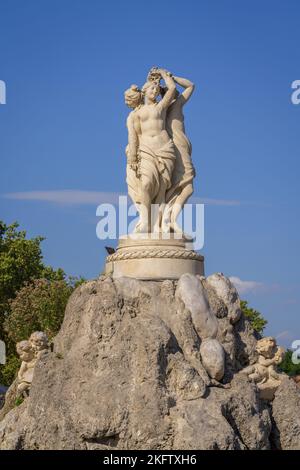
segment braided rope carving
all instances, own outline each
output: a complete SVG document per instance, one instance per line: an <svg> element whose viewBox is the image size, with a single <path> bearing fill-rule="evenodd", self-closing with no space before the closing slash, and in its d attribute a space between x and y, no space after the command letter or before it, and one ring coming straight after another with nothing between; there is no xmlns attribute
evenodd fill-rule
<svg viewBox="0 0 300 470"><path fill-rule="evenodd" d="M106 258L107 262L135 259L152 258L162 258L185 259L195 260L202 261L204 256L198 255L195 251L175 250L161 250L155 249L151 250L139 250L127 252L117 252L111 255Z"/></svg>

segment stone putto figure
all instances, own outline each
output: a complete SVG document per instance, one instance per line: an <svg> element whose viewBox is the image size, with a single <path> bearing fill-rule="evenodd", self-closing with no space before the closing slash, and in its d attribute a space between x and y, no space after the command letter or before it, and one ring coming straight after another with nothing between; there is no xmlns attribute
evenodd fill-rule
<svg viewBox="0 0 300 470"><path fill-rule="evenodd" d="M280 384L283 375L277 371L277 366L282 362L285 352L284 348L277 346L275 338L271 337L265 337L257 341L256 350L259 356L256 363L244 369L242 372L247 374L250 380L256 383L262 398L267 399L273 399L276 390Z"/></svg>
<svg viewBox="0 0 300 470"><path fill-rule="evenodd" d="M191 145L185 133L183 111L183 106L190 98L194 90L194 85L189 80L175 76L161 68L152 68L142 89L133 84L125 93L125 102L132 110L127 118L128 138L128 145L126 149L127 161L127 181L129 194L135 204L140 215L140 219L135 228L136 232L147 233L152 231L157 232L174 232L181 233L181 228L177 225L176 220L184 204L193 192L193 180L195 173L191 160ZM155 216L151 215L152 205L157 205L159 209ZM185 90L180 94L176 88L177 84ZM161 79L165 81L165 87L160 86Z"/></svg>
<svg viewBox="0 0 300 470"><path fill-rule="evenodd" d="M18 343L16 347L18 354L22 362L17 376L18 382L17 388L19 396L28 396L33 377L33 373L36 360L34 356L34 352L29 341L25 340Z"/></svg>
<svg viewBox="0 0 300 470"><path fill-rule="evenodd" d="M43 332L36 331L30 336L29 340L25 340L20 342L16 345L17 352L22 362L17 376L18 382L17 388L19 396L28 397L30 389L33 378L34 369L36 364L42 353L48 349L48 340L47 335Z"/></svg>

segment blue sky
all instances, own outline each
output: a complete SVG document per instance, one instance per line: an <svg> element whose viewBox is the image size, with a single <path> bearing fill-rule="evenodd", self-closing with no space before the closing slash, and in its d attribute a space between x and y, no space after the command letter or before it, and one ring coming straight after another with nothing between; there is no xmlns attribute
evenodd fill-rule
<svg viewBox="0 0 300 470"><path fill-rule="evenodd" d="M17 219L30 236L41 234L47 238L43 245L46 262L56 267L61 266L70 274L96 277L103 268L105 243L96 238L96 207L102 196L93 193L126 193L125 172L126 118L128 111L124 104L123 93L133 82L141 86L151 65L158 65L191 79L196 85L196 91L186 109L186 128L193 145L193 159L197 172L195 195L208 201L205 208L205 242L206 274L220 271L240 279L241 295L264 314L269 323L266 333L277 336L288 347L292 340L300 338L299 217L299 181L300 107L291 103L291 83L300 78L300 3L296 1L256 1L212 0L160 1L32 0L0 0L1 23L0 32L0 77L7 85L7 105L0 105L0 218L9 223Z"/></svg>

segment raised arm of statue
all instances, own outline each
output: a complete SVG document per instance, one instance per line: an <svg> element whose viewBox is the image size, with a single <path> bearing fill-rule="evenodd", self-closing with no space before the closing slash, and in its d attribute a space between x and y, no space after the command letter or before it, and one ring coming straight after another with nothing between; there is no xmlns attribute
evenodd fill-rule
<svg viewBox="0 0 300 470"><path fill-rule="evenodd" d="M174 82L176 83L185 89L180 96L179 99L181 99L184 103L188 101L192 94L195 88L195 86L190 80L183 78L175 76L173 76Z"/></svg>
<svg viewBox="0 0 300 470"><path fill-rule="evenodd" d="M162 77L165 82L167 89L167 91L162 99L159 103L159 106L164 109L168 108L169 106L172 102L175 96L176 90L176 85L174 80L171 74L165 70L163 69L158 69Z"/></svg>

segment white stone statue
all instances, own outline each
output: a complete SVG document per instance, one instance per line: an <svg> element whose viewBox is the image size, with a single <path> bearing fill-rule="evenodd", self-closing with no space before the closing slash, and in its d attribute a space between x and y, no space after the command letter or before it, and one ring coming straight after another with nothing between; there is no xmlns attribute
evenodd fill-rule
<svg viewBox="0 0 300 470"><path fill-rule="evenodd" d="M25 340L20 342L16 345L17 352L22 362L17 376L18 382L17 388L19 396L28 397L30 389L33 378L34 369L36 364L42 353L48 349L48 339L46 334L42 332L36 331L30 336L29 340Z"/></svg>
<svg viewBox="0 0 300 470"><path fill-rule="evenodd" d="M183 107L194 91L194 84L185 78L177 77L164 69L155 67L149 71L146 82L141 89L136 85L132 85L125 93L125 102L131 110L127 118L128 144L126 148L127 164L126 169L128 192L139 213L139 219L132 234L120 236L116 251L106 257L105 273L113 278L128 277L139 279L178 279L185 273L204 275L204 257L193 250L192 237L184 233L177 222L178 216L187 200L193 192L193 181L195 174L191 159L191 145L185 133ZM177 85L183 89L181 95L177 89Z"/></svg>
<svg viewBox="0 0 300 470"><path fill-rule="evenodd" d="M164 222L173 232L181 233L181 228L177 225L176 220L185 203L193 193L193 180L195 176L195 171L191 160L192 146L185 132L183 107L190 98L194 90L194 84L187 79L173 76L174 82L185 89L181 94L176 90L175 98L168 109L167 116L167 131L173 141L175 148L175 156L176 154L175 166L172 177L172 184L166 195L167 208L164 215L165 219Z"/></svg>
<svg viewBox="0 0 300 470"><path fill-rule="evenodd" d="M22 362L18 374L17 379L18 377L18 383L17 388L19 396L28 396L33 377L34 368L36 361L34 356L34 352L29 341L25 340L17 343L16 349L19 356Z"/></svg>
<svg viewBox="0 0 300 470"><path fill-rule="evenodd" d="M44 351L48 349L48 338L46 334L44 332L40 331L35 331L37 332L32 333L29 339L35 358L38 359Z"/></svg>
<svg viewBox="0 0 300 470"><path fill-rule="evenodd" d="M283 375L277 371L277 366L282 362L285 352L284 348L277 346L275 338L271 337L265 337L257 341L256 350L259 355L256 363L245 368L242 372L247 374L250 380L256 383L262 398L265 399L272 400L275 392L281 382Z"/></svg>
<svg viewBox="0 0 300 470"><path fill-rule="evenodd" d="M176 220L184 204L193 191L193 179L195 174L191 159L191 145L185 134L184 122L182 110L183 106L188 100L193 92L194 86L189 80L174 76L162 68L152 68L148 75L147 81L141 90L135 85L125 92L125 102L132 110L127 119L128 137L128 145L126 149L127 161L127 175L128 191L140 214L140 219L135 229L136 232L181 232L181 228L176 224ZM151 217L151 208L153 204L157 204L159 209L155 215ZM176 89L176 83L185 89L181 95ZM160 84L162 78L166 85L163 89ZM162 99L157 100L160 94Z"/></svg>

